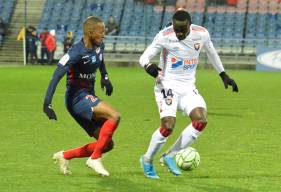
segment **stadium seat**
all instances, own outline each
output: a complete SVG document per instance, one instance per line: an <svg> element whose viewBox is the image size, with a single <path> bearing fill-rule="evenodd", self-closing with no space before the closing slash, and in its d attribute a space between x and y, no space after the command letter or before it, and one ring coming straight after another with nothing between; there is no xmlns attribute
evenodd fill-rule
<svg viewBox="0 0 281 192"><path fill-rule="evenodd" d="M58 30L57 26L66 25L68 30L72 30L75 35L75 39L80 39L82 35L82 22L87 16L92 15L100 17L106 22L111 14L120 24L119 32L119 36L128 36L135 37L139 36L152 37L161 29L171 22L172 15L178 5L174 4L170 4L165 6L161 5L156 5L146 4L140 1L130 0L82 0L78 1L68 0L46 0L43 14L38 29L41 30L46 26L50 28L55 28ZM208 5L206 0L185 0L183 5L190 13L193 24L201 25L207 28L215 44L223 50L226 46L230 47L232 51L242 47L242 38L251 42L245 42L243 46L252 47L256 46L259 39L270 38L268 39L281 38L281 4L276 1L266 0L239 0L236 6L230 6L226 5L218 6ZM131 39L129 43L126 43L122 40L114 43L108 39L104 41L109 45L108 50L114 50L116 45L117 49L121 49L130 51L135 50L142 50L147 43L141 42L136 42ZM63 32L59 32L58 37L59 41L63 39ZM7 0L0 0L0 2L10 2ZM4 8L0 3L0 11ZM0 12L0 16L4 13ZM49 15L53 17L50 19Z"/></svg>

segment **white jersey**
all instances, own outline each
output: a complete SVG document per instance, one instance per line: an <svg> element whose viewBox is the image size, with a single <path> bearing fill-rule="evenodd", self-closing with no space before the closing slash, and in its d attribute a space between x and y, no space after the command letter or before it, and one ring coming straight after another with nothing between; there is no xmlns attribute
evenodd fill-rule
<svg viewBox="0 0 281 192"><path fill-rule="evenodd" d="M179 41L177 38L172 25L160 31L155 37L152 43L149 45L140 58L139 61L142 67L151 62L149 61L161 51L159 67L163 70L163 77L161 77L162 84L166 82L167 83L172 81L175 83L185 85L194 85L195 79L196 69L199 61L199 57L202 47L204 47L207 53L208 57L215 68L219 73L224 71L221 61L210 39L209 32L203 27L197 25L191 24L190 29L190 34L183 40Z"/></svg>

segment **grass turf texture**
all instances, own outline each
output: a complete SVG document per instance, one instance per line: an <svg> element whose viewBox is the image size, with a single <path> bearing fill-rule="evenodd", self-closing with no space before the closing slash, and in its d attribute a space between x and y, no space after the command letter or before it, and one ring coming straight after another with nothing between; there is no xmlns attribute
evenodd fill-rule
<svg viewBox="0 0 281 192"><path fill-rule="evenodd" d="M114 86L113 96L108 97L100 91L99 76L96 85L97 95L117 108L122 114L121 123L114 137L115 145L114 150L104 156L104 164L111 174L110 178L102 178L98 176L85 166L86 159L75 159L69 162L74 175L64 176L59 174L57 166L53 164L51 159L53 152L80 146L92 140L86 134L70 116L64 106L65 79L61 80L54 97L53 104L58 117L58 122L49 121L42 111L43 96L55 67L1 67L0 72L0 136L0 180L1 192L58 191L78 192L90 191L94 192L121 191L132 191L136 192L153 191L161 192L180 191L204 192L209 191L233 192L264 191L281 191L281 177L280 116L281 96L280 85L281 73L263 73L252 71L229 71L230 76L236 80L240 90L238 94L225 90L219 77L214 70L198 70L197 75L197 87L207 102L208 110L208 126L193 147L197 149L201 157L201 162L198 168L190 172L184 172L182 176L177 177L170 174L166 168L160 166L158 162L161 152L155 157L155 165L161 180L152 180L145 178L139 164L139 158L145 151L149 143L151 135L160 123L153 93L153 79L146 74L142 68L108 68L110 78ZM190 121L179 112L176 128L162 151L174 142L179 133Z"/></svg>

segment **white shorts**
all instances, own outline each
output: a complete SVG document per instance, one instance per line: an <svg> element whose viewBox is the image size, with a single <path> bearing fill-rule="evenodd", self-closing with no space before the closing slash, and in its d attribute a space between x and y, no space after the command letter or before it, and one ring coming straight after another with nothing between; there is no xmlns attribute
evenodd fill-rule
<svg viewBox="0 0 281 192"><path fill-rule="evenodd" d="M157 103L160 115L160 118L171 116L176 117L176 114L178 110L183 112L187 115L189 116L190 112L195 108L200 107L204 108L207 110L206 104L203 98L199 93L195 86L183 87L176 87L175 89L175 86L167 87L165 85L165 90L161 84L157 84L154 89L156 101Z"/></svg>

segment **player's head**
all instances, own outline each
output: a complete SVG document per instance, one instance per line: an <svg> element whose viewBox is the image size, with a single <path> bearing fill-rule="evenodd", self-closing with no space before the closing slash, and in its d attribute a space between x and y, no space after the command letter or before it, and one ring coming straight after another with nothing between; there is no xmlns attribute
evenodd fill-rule
<svg viewBox="0 0 281 192"><path fill-rule="evenodd" d="M181 9L181 10L176 11L173 16L172 23L173 21L173 28L175 32L178 39L181 40L185 39L186 37L190 32L191 19L190 14L186 11Z"/></svg>
<svg viewBox="0 0 281 192"><path fill-rule="evenodd" d="M104 23L100 18L92 16L90 16L84 21L83 25L83 29L84 37L88 38L88 39L92 44L93 45L100 45L102 42L105 36L105 27Z"/></svg>

